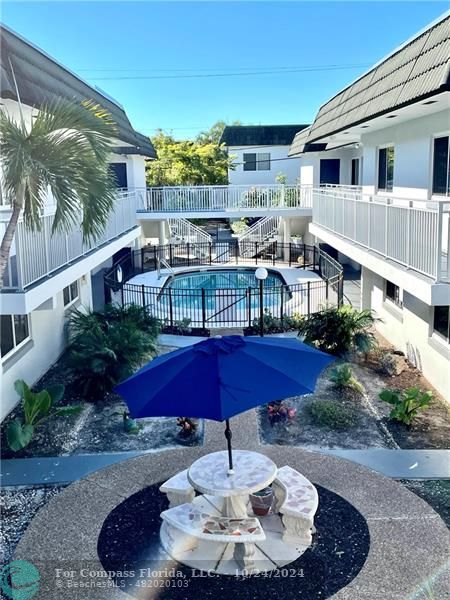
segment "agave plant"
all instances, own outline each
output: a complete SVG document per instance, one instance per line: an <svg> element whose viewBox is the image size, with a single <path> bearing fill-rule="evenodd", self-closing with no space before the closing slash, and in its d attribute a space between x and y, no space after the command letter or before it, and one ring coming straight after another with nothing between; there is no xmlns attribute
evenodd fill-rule
<svg viewBox="0 0 450 600"><path fill-rule="evenodd" d="M299 333L304 336L304 341L322 350L335 355L342 355L350 351L366 353L376 347L376 338L371 330L374 324L378 319L374 315L373 311L369 310L358 311L348 306L328 308L318 313L312 315L307 319L299 322L298 327Z"/></svg>
<svg viewBox="0 0 450 600"><path fill-rule="evenodd" d="M54 408L62 399L64 394L64 385L56 385L34 393L22 379L15 382L15 389L22 400L23 412L23 420L17 418L10 422L6 430L6 437L9 447L15 452L21 450L30 443L36 427L45 420L53 416L64 416L79 413L83 408L79 406L61 407Z"/></svg>
<svg viewBox="0 0 450 600"><path fill-rule="evenodd" d="M346 364L335 368L331 371L330 380L336 388L341 389L352 389L360 394L364 394L364 387L353 374L350 365Z"/></svg>

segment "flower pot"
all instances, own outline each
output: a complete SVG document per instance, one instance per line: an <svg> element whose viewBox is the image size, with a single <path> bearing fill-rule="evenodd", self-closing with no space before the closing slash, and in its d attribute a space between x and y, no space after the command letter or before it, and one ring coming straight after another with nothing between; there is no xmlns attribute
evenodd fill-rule
<svg viewBox="0 0 450 600"><path fill-rule="evenodd" d="M268 514L272 505L273 499L273 493L272 488L268 487L261 490L250 495L250 500L252 508L254 514L258 516L264 516Z"/></svg>

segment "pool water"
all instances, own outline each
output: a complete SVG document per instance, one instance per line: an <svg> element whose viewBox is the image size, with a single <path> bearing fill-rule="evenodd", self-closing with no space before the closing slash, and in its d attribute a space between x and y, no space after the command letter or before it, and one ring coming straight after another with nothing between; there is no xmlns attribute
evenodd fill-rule
<svg viewBox="0 0 450 600"><path fill-rule="evenodd" d="M164 304L168 304L170 292L170 301L174 308L182 309L201 310L203 305L208 312L224 312L229 307L236 311L244 311L249 309L254 309L259 306L259 282L255 276L255 269L222 269L178 274L166 285L161 296L160 301ZM290 295L282 275L270 270L268 276L264 282L264 307L272 311L281 305L281 293L287 299ZM194 317L186 313L186 317Z"/></svg>
<svg viewBox="0 0 450 600"><path fill-rule="evenodd" d="M176 275L169 285L173 290L191 290L204 288L208 289L247 289L250 287L255 288L259 286L259 283L255 276L255 270L233 269L228 270L206 271L190 273ZM275 272L269 272L268 276L264 282L264 287L279 286L285 283L281 275Z"/></svg>

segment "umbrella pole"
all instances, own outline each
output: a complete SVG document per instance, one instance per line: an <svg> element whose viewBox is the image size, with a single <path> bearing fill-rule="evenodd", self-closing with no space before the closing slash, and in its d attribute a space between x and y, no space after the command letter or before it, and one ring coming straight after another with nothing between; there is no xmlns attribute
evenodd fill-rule
<svg viewBox="0 0 450 600"><path fill-rule="evenodd" d="M232 452L231 441L232 437L232 433L230 428L229 419L226 419L226 426L225 431L224 433L227 440L228 453L229 467L228 474L233 474L234 472L233 467Z"/></svg>

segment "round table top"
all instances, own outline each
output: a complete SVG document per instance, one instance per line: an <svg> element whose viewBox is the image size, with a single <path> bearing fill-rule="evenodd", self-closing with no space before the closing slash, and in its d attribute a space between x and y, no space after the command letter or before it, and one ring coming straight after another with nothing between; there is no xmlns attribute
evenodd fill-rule
<svg viewBox="0 0 450 600"><path fill-rule="evenodd" d="M233 450L233 474L228 474L228 451L215 452L204 456L194 462L188 470L188 480L195 489L202 493L226 497L237 495L246 495L262 489L270 484L275 478L277 471L277 467L271 459L259 453L241 450Z"/></svg>

